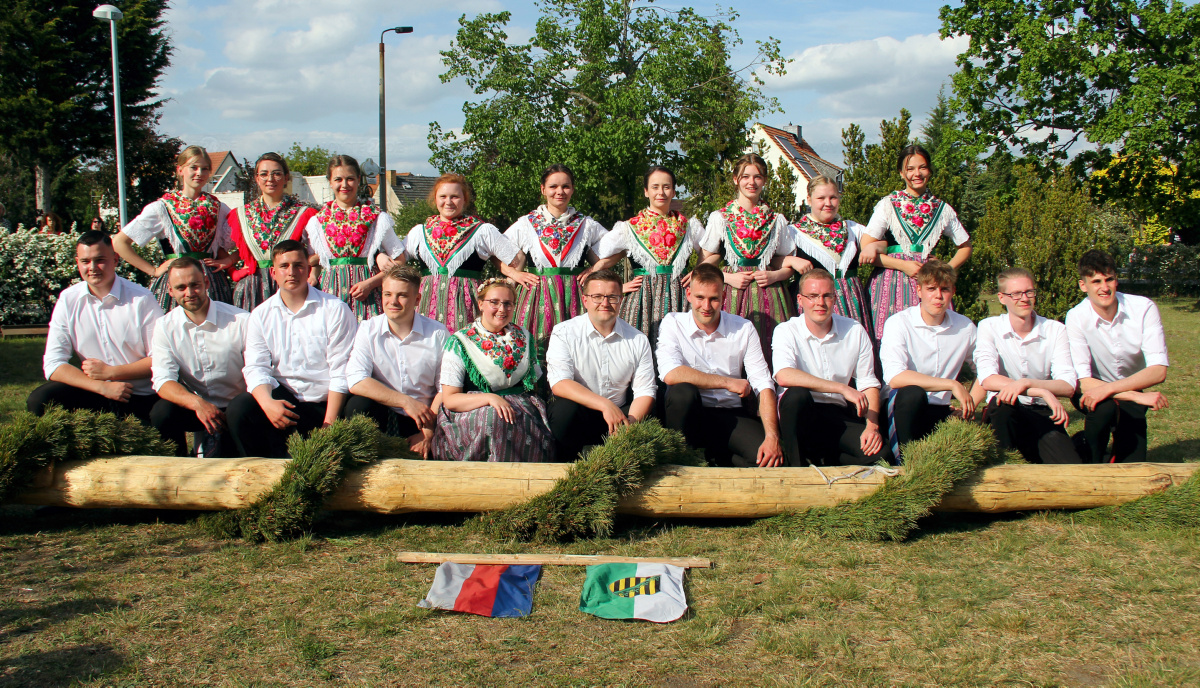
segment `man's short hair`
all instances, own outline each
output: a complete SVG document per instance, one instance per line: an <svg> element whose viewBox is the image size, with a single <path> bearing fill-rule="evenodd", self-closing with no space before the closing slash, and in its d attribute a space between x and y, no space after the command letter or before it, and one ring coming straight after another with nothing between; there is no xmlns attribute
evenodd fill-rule
<svg viewBox="0 0 1200 688"><path fill-rule="evenodd" d="M306 258L310 255L307 247L302 242L295 240L284 240L275 245L271 252L271 260L273 264L276 257L285 253L300 251Z"/></svg>
<svg viewBox="0 0 1200 688"><path fill-rule="evenodd" d="M693 270L691 274L691 281L693 284L697 283L724 286L724 275L720 269L709 263L699 263Z"/></svg>
<svg viewBox="0 0 1200 688"><path fill-rule="evenodd" d="M1114 259L1107 252L1097 249L1092 249L1085 252L1080 258L1077 265L1079 277L1085 279L1097 274L1108 275L1117 275L1117 267Z"/></svg>
<svg viewBox="0 0 1200 688"><path fill-rule="evenodd" d="M76 246L93 246L102 244L112 248L112 244L111 237L106 233L94 230L89 230L82 233L77 240Z"/></svg>
<svg viewBox="0 0 1200 688"><path fill-rule="evenodd" d="M836 281L832 274L825 270L820 268L814 268L800 276L797 287L798 291L802 290L805 283L812 280L817 279L829 280L834 283L836 289Z"/></svg>
<svg viewBox="0 0 1200 688"><path fill-rule="evenodd" d="M581 291L586 291L588 286L595 281L600 281L609 282L617 284L619 289L623 286L622 278L613 269L604 269L590 272L585 278L581 286Z"/></svg>
<svg viewBox="0 0 1200 688"><path fill-rule="evenodd" d="M957 273L949 264L937 259L930 259L922 265L914 277L919 286L933 284L939 287L954 287L957 279Z"/></svg>
<svg viewBox="0 0 1200 688"><path fill-rule="evenodd" d="M1032 273L1027 269L1020 267L1011 267L999 272L996 279L998 290L1002 291L1006 282L1011 279L1024 277L1035 283L1037 283Z"/></svg>
<svg viewBox="0 0 1200 688"><path fill-rule="evenodd" d="M194 258L186 256L182 256L173 260L167 270L168 282L172 271L179 270L196 269L204 276L204 266L200 261Z"/></svg>
<svg viewBox="0 0 1200 688"><path fill-rule="evenodd" d="M383 273L383 279L397 281L409 284L419 291L422 277L419 271L404 263L396 262Z"/></svg>

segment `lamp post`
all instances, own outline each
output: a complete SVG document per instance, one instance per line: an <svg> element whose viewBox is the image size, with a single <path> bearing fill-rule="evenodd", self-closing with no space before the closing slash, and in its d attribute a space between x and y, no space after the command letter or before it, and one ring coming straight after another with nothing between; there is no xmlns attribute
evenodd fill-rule
<svg viewBox="0 0 1200 688"><path fill-rule="evenodd" d="M118 46L116 23L124 15L116 6L106 4L97 7L93 12L93 16L102 21L109 21L110 27L112 49L115 133L115 148L117 172L119 222L121 227L125 226L127 221L126 210L125 179L123 154L122 110L121 105L119 75Z"/></svg>
<svg viewBox="0 0 1200 688"><path fill-rule="evenodd" d="M413 26L400 26L386 29L381 32L379 47L379 72L380 76L379 85L379 163L380 171L377 177L377 186L380 198L379 203L381 212L387 212L386 176L387 174L386 155L385 116L385 45L383 41L384 36L388 31L400 34L413 33Z"/></svg>

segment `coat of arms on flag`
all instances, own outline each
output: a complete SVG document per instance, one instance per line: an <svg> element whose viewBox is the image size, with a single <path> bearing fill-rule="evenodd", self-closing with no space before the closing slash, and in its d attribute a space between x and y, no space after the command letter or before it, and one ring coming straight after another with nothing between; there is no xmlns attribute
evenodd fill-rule
<svg viewBox="0 0 1200 688"><path fill-rule="evenodd" d="M527 616L531 613L533 592L541 571L541 565L480 565L445 562L438 567L432 586L426 598L418 603L419 607L456 611L491 617L513 618Z"/></svg>
<svg viewBox="0 0 1200 688"><path fill-rule="evenodd" d="M580 604L581 611L603 618L623 619L634 618L660 623L673 621L683 616L687 609L686 597L683 586L683 568L667 564L640 563L636 564L604 564L588 566Z"/></svg>

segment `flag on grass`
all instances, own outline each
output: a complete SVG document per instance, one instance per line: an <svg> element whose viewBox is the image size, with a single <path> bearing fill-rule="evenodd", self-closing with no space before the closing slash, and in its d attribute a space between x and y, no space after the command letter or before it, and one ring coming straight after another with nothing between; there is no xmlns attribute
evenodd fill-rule
<svg viewBox="0 0 1200 688"><path fill-rule="evenodd" d="M622 619L632 618L664 623L676 620L686 612L687 606L683 583L684 568L666 564L641 563L637 564L604 564L588 566L580 604L581 611L603 618Z"/></svg>
<svg viewBox="0 0 1200 688"><path fill-rule="evenodd" d="M533 591L541 571L541 565L479 565L444 562L437 569L432 586L426 598L418 603L418 607L456 611L491 617L513 618L526 616L531 613Z"/></svg>

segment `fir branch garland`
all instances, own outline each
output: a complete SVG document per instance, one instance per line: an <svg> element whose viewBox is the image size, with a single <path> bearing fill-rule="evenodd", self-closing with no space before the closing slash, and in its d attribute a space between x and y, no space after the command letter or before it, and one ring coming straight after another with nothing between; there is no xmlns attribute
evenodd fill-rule
<svg viewBox="0 0 1200 688"><path fill-rule="evenodd" d="M1123 504L1093 508L1079 512L1073 517L1078 521L1089 524L1107 524L1139 528L1152 527L1200 529L1200 472L1196 472L1185 482L1158 493L1151 494Z"/></svg>

